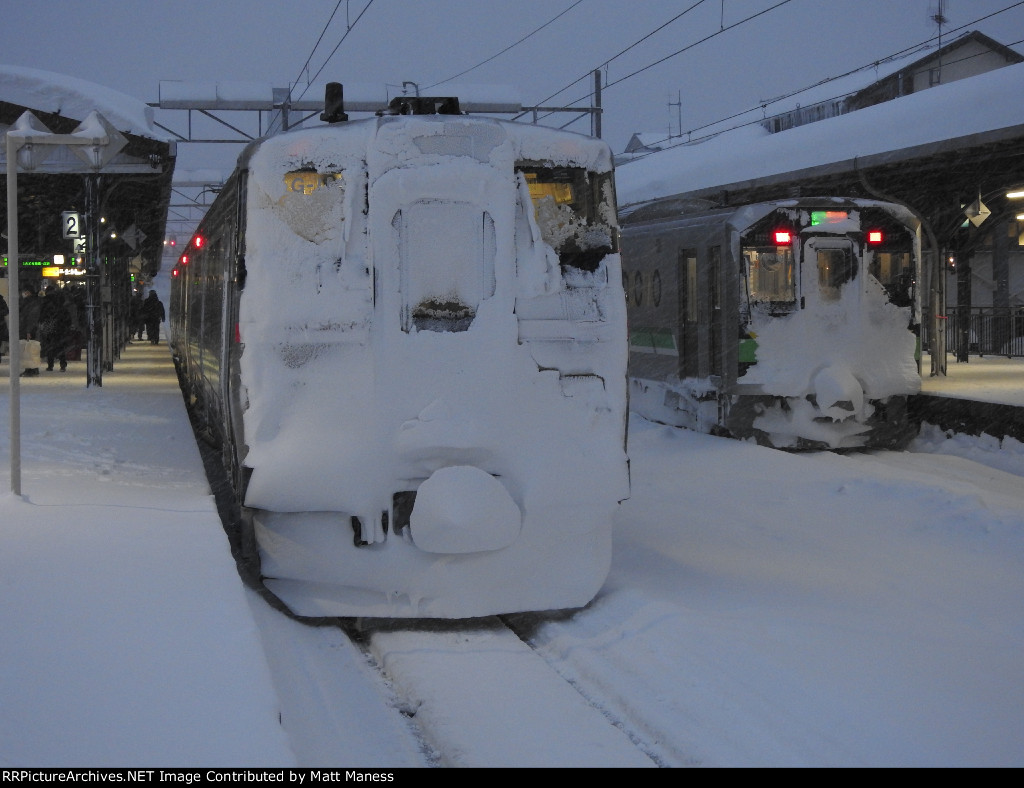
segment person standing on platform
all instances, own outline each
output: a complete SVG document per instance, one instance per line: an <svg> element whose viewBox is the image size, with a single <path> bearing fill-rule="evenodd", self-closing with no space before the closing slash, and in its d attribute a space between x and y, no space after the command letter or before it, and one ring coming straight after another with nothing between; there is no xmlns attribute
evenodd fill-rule
<svg viewBox="0 0 1024 788"><path fill-rule="evenodd" d="M159 338L160 324L166 319L165 309L156 292L151 290L142 307L142 314L146 329L147 337L151 344L158 344Z"/></svg>
<svg viewBox="0 0 1024 788"><path fill-rule="evenodd" d="M4 298L0 294L0 361L2 361L2 356L5 346L9 341L9 333L7 324L9 308Z"/></svg>
<svg viewBox="0 0 1024 788"><path fill-rule="evenodd" d="M59 361L61 371L66 371L68 361L67 354L72 328L72 319L63 293L51 285L46 288L40 311L39 328L39 337L41 344L41 353L47 363L47 371L53 371L55 361Z"/></svg>
<svg viewBox="0 0 1024 788"><path fill-rule="evenodd" d="M143 337L143 333L145 325L142 315L143 303L142 293L136 292L131 297L129 309L129 340L136 338L141 341Z"/></svg>
<svg viewBox="0 0 1024 788"><path fill-rule="evenodd" d="M39 375L39 349L38 327L42 302L29 285L22 289L22 296L19 302L19 338L26 341L22 355L22 363L25 368L20 377L31 377Z"/></svg>

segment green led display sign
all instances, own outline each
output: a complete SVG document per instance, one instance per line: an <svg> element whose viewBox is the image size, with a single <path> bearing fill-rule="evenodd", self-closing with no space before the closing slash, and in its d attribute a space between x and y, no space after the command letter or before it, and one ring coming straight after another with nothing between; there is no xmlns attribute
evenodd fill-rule
<svg viewBox="0 0 1024 788"><path fill-rule="evenodd" d="M52 261L30 260L21 260L21 267L40 267L53 265ZM3 266L8 267L8 258L3 255Z"/></svg>
<svg viewBox="0 0 1024 788"><path fill-rule="evenodd" d="M811 225L816 226L830 224L834 224L848 220L848 212L844 211L811 211Z"/></svg>

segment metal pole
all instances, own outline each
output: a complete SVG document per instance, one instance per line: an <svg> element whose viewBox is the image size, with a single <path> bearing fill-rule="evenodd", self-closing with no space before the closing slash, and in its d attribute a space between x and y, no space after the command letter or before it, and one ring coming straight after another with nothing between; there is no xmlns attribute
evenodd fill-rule
<svg viewBox="0 0 1024 788"><path fill-rule="evenodd" d="M602 138L602 120L601 116L602 110L602 97L601 74L599 69L595 69L593 74L594 78L594 103L593 105L595 110L593 114L593 137Z"/></svg>
<svg viewBox="0 0 1024 788"><path fill-rule="evenodd" d="M31 112L26 111L8 130L6 136L6 165L8 216L8 278L11 301L9 315L12 335L10 343L10 440L11 490L16 495L21 496L20 367L21 363L20 334L20 261L18 232L17 157L18 150L27 144L51 145L90 146L96 151L101 147L112 156L125 144L124 138L107 124L108 132L98 136L84 136L76 132L69 135L49 133ZM102 157L92 164L93 169L100 169L107 159ZM116 149L111 148L112 136L117 136ZM93 113L99 122L107 123L98 113ZM25 167L32 170L34 164Z"/></svg>
<svg viewBox="0 0 1024 788"><path fill-rule="evenodd" d="M100 314L99 300L100 295L99 222L99 176L95 174L86 175L87 237L86 274L86 319L87 325L86 386L102 386L102 335L99 328Z"/></svg>
<svg viewBox="0 0 1024 788"><path fill-rule="evenodd" d="M10 300L9 310L10 422L10 473L12 494L21 496L21 448L20 415L20 294L19 276L20 270L18 224L17 178L17 151L22 143L8 131L6 138L7 219L8 229L8 288Z"/></svg>

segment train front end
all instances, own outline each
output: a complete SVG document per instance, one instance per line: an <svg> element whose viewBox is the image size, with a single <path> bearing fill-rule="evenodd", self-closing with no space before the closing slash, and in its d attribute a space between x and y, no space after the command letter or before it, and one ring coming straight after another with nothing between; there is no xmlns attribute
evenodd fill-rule
<svg viewBox="0 0 1024 788"><path fill-rule="evenodd" d="M626 453L626 336L610 153L601 141L542 128L455 115L388 116L270 138L251 158L247 199L246 280L239 307L240 368L245 397L243 463L250 472L243 502L251 516L265 583L297 615L461 618L516 611L582 607L595 596L610 567L612 516L629 489Z"/></svg>
<svg viewBox="0 0 1024 788"><path fill-rule="evenodd" d="M891 203L839 197L813 197L708 209L668 197L623 212L631 338L629 370L631 409L651 420L789 449L843 449L901 446L915 433L907 412L907 397L919 392L920 243L918 222L906 208Z"/></svg>
<svg viewBox="0 0 1024 788"><path fill-rule="evenodd" d="M826 448L899 447L913 435L906 408L907 396L920 390L918 334L921 313L916 284L920 279L918 222L900 206L863 200L837 200L778 205L752 222L741 213L733 221L744 229L738 233L740 277L738 371L725 426L734 434L759 436L762 441L781 448ZM766 212L765 206L750 211Z"/></svg>

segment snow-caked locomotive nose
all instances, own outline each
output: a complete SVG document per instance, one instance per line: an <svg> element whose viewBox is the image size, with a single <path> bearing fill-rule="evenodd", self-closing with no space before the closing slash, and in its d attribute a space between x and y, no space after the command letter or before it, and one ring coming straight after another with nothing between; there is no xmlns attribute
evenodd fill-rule
<svg viewBox="0 0 1024 788"><path fill-rule="evenodd" d="M394 113L363 121L332 123L328 130L297 131L264 140L251 151L244 173L244 286L238 290L237 341L230 364L241 417L235 433L245 486L243 505L250 516L265 585L300 616L469 617L504 612L582 606L599 590L610 566L611 514L629 491L624 437L626 336L610 151L598 140L537 127L450 114Z"/></svg>

